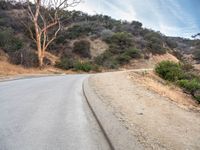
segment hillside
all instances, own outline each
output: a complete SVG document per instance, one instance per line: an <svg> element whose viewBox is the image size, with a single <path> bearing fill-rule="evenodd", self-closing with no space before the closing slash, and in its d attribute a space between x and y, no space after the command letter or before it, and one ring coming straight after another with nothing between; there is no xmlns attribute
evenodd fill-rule
<svg viewBox="0 0 200 150"><path fill-rule="evenodd" d="M198 64L200 59L200 40L195 40L185 39L178 37L168 37L159 32L154 31L150 29L143 28L141 23L137 21L128 22L114 19L108 16L100 15L94 15L92 16L79 11L65 11L66 18L62 23L62 28L54 42L49 46L48 51L45 55L45 66L54 66L66 70L70 69L75 70L91 71L92 70L97 71L124 68L132 69L135 68L151 68L156 64L157 60L176 60L177 59L191 63L198 68ZM8 62L16 65L20 65L26 68L31 68L38 67L38 62L37 57L36 46L31 39L29 33L23 24L27 19L26 14L19 3L12 4L12 3L1 1L0 4L0 47L3 51L2 55L6 55Z"/></svg>

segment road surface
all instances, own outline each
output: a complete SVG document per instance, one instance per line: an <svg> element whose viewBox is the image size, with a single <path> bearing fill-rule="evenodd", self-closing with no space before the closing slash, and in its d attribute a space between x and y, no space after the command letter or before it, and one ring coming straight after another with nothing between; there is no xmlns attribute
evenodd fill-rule
<svg viewBox="0 0 200 150"><path fill-rule="evenodd" d="M87 104L82 92L82 82L88 75L66 75L64 76L56 76L36 78L28 79L16 80L5 82L0 82L0 150L110 150L109 146L98 125Z"/></svg>

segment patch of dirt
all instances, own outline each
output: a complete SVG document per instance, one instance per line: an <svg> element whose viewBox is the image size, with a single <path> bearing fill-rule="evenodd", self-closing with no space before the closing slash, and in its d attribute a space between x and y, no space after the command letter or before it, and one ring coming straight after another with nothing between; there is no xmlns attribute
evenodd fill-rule
<svg viewBox="0 0 200 150"><path fill-rule="evenodd" d="M149 59L135 59L131 60L131 62L127 65L123 66L127 69L133 69L148 68L154 68L155 65L160 62L166 60L174 61L175 62L179 62L179 60L173 55L169 53L165 53L167 54L159 55L151 55Z"/></svg>
<svg viewBox="0 0 200 150"><path fill-rule="evenodd" d="M95 91L96 93L107 106L112 108L113 113L126 128L136 137L139 142L145 146L145 149L154 149L181 150L185 149L192 150L200 150L200 113L192 110L182 108L177 105L178 102L174 102L168 98L157 93L138 82L139 78L137 80L132 78L137 78L137 74L134 76L128 72L118 72L116 73L105 73L92 76L89 81L91 86ZM190 106L190 102L186 103L187 99L184 101L185 105ZM154 82L150 80L149 82Z"/></svg>
<svg viewBox="0 0 200 150"><path fill-rule="evenodd" d="M100 39L96 39L92 40L88 37L83 37L85 38L79 38L71 41L69 45L70 45L71 49L76 41L85 40L89 41L91 45L90 44L91 48L90 46L90 51L92 58L99 56L101 54L106 51L109 47L105 42Z"/></svg>
<svg viewBox="0 0 200 150"><path fill-rule="evenodd" d="M104 52L108 49L108 45L106 43L99 39L96 39L92 41L90 39L91 47L91 55L92 57L96 57L103 53Z"/></svg>

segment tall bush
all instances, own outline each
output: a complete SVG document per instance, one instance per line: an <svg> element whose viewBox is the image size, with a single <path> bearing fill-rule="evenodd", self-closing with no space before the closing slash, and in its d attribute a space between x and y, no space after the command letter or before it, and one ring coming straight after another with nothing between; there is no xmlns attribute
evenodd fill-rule
<svg viewBox="0 0 200 150"><path fill-rule="evenodd" d="M13 32L12 28L3 28L1 29L0 30L0 47L5 51L9 53L10 52L14 52L21 49L23 47L23 43L22 40L18 39L20 38L15 37L14 30Z"/></svg>
<svg viewBox="0 0 200 150"><path fill-rule="evenodd" d="M115 54L123 53L125 50L133 46L133 42L132 37L129 33L125 32L118 32L114 34L113 35L113 36L107 39L106 38L106 42L109 44L110 48L110 51Z"/></svg>
<svg viewBox="0 0 200 150"><path fill-rule="evenodd" d="M73 68L74 62L75 61L71 58L70 58L65 57L61 58L61 60L56 62L55 66L59 68L68 70L69 69Z"/></svg>
<svg viewBox="0 0 200 150"><path fill-rule="evenodd" d="M155 69L156 73L161 77L166 80L171 81L175 81L183 78L184 77L184 73L180 65L180 64L170 61L163 61L157 65Z"/></svg>
<svg viewBox="0 0 200 150"><path fill-rule="evenodd" d="M90 58L91 57L90 50L90 42L86 40L81 40L79 41L78 41L74 43L73 52L80 55L80 56L85 57L89 57Z"/></svg>
<svg viewBox="0 0 200 150"><path fill-rule="evenodd" d="M196 75L190 72L190 68L188 71L188 66L187 68L184 64L180 64L169 61L162 61L156 66L155 70L157 74L161 77L166 80L171 81L175 83L181 87L183 89L190 94L199 102L200 102L200 76L198 75ZM186 71L187 69L187 72L183 72Z"/></svg>
<svg viewBox="0 0 200 150"><path fill-rule="evenodd" d="M132 58L140 58L141 56L141 51L139 49L132 47L128 49L125 51L126 52L124 53Z"/></svg>

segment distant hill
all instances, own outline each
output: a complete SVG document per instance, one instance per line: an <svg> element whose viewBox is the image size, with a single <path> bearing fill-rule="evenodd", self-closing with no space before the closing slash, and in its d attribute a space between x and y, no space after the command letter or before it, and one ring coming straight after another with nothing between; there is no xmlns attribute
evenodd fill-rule
<svg viewBox="0 0 200 150"><path fill-rule="evenodd" d="M45 60L46 65L54 66L65 69L72 69L88 71L93 70L97 71L104 69L116 69L128 65L135 60L149 60L152 56L157 55L170 54L175 56L180 60L196 64L200 61L200 40L194 40L177 37L168 37L159 32L154 31L150 29L143 28L141 23L137 21L128 22L114 19L108 16L102 15L91 15L78 11L65 11L65 19L62 23L63 27L55 41L49 47ZM36 67L38 66L37 62L36 47L31 39L29 34L22 22L27 20L27 17L24 12L19 3L12 4L8 2L0 1L0 48L3 52L2 55L6 53L7 60L11 63L28 67ZM1 56L0 57L1 62Z"/></svg>

